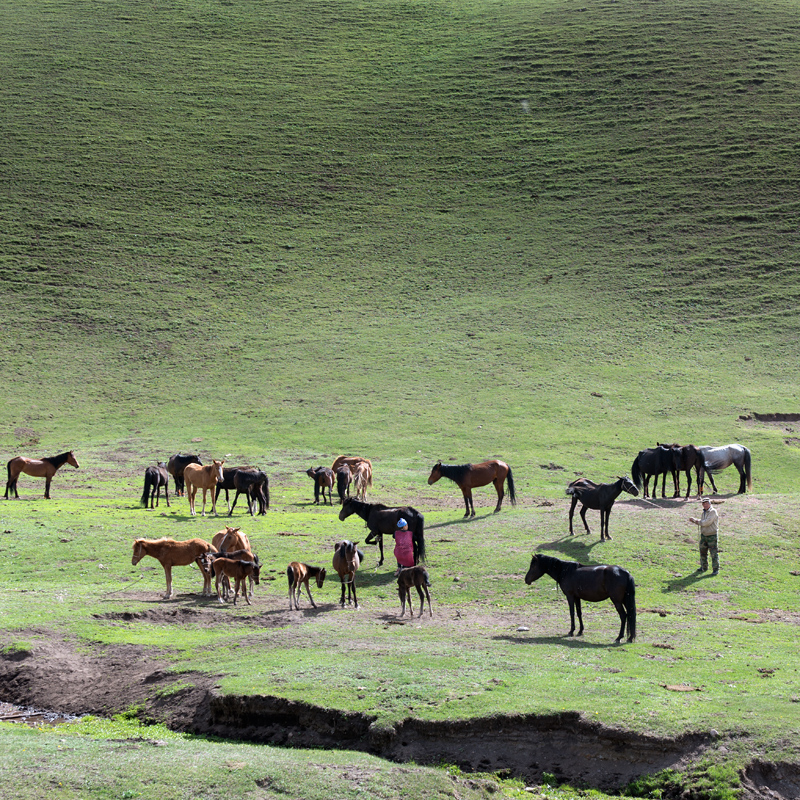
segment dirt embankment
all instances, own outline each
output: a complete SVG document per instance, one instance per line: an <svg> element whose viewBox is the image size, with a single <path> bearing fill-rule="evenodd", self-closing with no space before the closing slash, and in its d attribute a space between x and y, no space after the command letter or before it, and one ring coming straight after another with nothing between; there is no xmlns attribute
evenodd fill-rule
<svg viewBox="0 0 800 800"><path fill-rule="evenodd" d="M526 715L437 722L407 719L393 726L382 725L367 715L335 711L271 696L220 696L215 693L213 675L175 675L144 649L133 646L107 647L97 656L79 652L63 641L50 641L37 646L35 651L13 651L0 654L0 701L58 710L65 713L109 715L141 703L151 717L176 729L264 743L302 747L331 747L371 752L396 762L453 763L470 772L495 772L539 784L545 771L568 783L615 791L641 775L684 766L699 758L714 739L709 735L689 734L673 739L637 735L588 723L575 713L541 716ZM753 762L743 777L746 799L794 800L800 797L800 765Z"/></svg>

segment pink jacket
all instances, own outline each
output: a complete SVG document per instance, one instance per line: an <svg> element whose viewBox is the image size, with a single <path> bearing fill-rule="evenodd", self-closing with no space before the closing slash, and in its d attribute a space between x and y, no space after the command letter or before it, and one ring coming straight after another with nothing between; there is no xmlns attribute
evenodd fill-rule
<svg viewBox="0 0 800 800"><path fill-rule="evenodd" d="M394 532L395 542L394 554L398 563L405 567L409 567L414 566L413 539L413 533L409 530L405 530L399 529Z"/></svg>

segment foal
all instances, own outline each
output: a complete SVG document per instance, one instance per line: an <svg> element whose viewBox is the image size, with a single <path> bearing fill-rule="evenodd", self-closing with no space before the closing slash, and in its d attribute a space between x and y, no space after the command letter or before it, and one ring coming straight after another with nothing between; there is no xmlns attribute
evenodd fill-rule
<svg viewBox="0 0 800 800"><path fill-rule="evenodd" d="M401 603L401 618L405 614L406 598L408 602L410 616L413 617L413 606L411 594L411 588L416 587L421 602L419 617L423 615L426 596L428 601L429 615L432 616L431 602L428 588L431 584L427 570L421 566L415 566L400 570L398 578L398 590Z"/></svg>
<svg viewBox="0 0 800 800"><path fill-rule="evenodd" d="M347 586L348 605L351 601L355 608L359 608L356 594L355 575L365 554L357 548L358 542L352 542L345 540L334 545L333 567L339 575L341 582L341 607L345 606L345 586Z"/></svg>
<svg viewBox="0 0 800 800"><path fill-rule="evenodd" d="M310 593L309 584L310 579L315 579L318 588L322 588L326 576L326 572L325 568L315 567L299 562L291 562L287 568L287 574L289 586L289 591L290 611L294 608L299 610L299 599L301 592L301 588L304 584L312 607L317 608Z"/></svg>
<svg viewBox="0 0 800 800"><path fill-rule="evenodd" d="M333 471L329 467L320 466L315 468L309 468L305 473L314 480L314 500L315 504L319 503L320 490L321 491L323 504L325 504L325 494L326 488L328 493L328 500L332 506L332 490L335 480Z"/></svg>

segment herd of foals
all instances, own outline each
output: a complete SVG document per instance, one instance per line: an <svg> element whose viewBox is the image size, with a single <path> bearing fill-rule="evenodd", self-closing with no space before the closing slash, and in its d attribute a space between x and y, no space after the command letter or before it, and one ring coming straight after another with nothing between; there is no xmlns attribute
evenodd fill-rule
<svg viewBox="0 0 800 800"><path fill-rule="evenodd" d="M338 456L330 467L320 466L306 470L313 482L315 503L332 504L334 485L339 497L341 521L354 513L363 519L369 532L364 543L379 545L379 567L384 561L383 535L395 537L396 578L403 617L407 603L413 617L412 588L417 590L420 602L419 616L423 616L426 599L431 617L430 577L425 567L424 515L411 506L393 507L366 502L367 489L372 486L372 463L361 456ZM686 472L688 499L694 470L699 494L707 476L715 493L713 474L733 464L740 475L739 494L752 486L750 450L738 443L719 447L656 443L656 447L640 451L632 463L631 477L621 476L613 483L601 484L582 477L569 484L566 491L572 498L569 519L572 536L574 510L580 501L583 525L589 533L585 515L588 508L601 511L601 540L611 539L607 525L614 500L624 491L636 497L642 488L647 498L652 477L654 498L660 475L664 498L667 474L672 476L675 497L680 496L680 472ZM220 603L237 602L240 593L250 605L254 585L259 584L261 564L242 528L226 526L208 542L200 538L186 540L137 538L133 544L132 566L148 555L159 561L165 572L167 600L173 597L172 567L197 564L203 576L203 597L216 595ZM269 482L266 473L253 466L226 467L223 459L203 465L198 456L175 454L167 462L146 468L141 504L153 508L159 506L162 488L169 507L169 476L174 481L174 494L187 496L191 516L196 516L197 492L202 489L202 516L209 497L213 514L220 494L224 489L229 516L244 493L250 515L265 514L269 506ZM608 565L586 566L535 553L524 581L529 585L546 573L558 583L568 600L571 621L570 636L575 634L577 614L579 637L584 632L581 601L612 601L621 619L617 643L626 635L630 643L636 638L635 578L625 569ZM501 508L507 486L510 503L517 503L513 474L509 465L498 459L475 464L450 465L436 462L427 481L431 485L444 476L457 484L463 493L466 517L475 516L472 488L493 484L497 493L496 514ZM49 499L52 478L64 463L80 468L73 450L41 460L18 456L8 462L5 498L18 497L17 480L21 473L46 478L45 497ZM356 574L365 555L356 542L342 540L335 544L331 566L341 579L341 605L350 604L357 608ZM290 609L298 609L303 586L314 609L310 583L322 588L327 569L295 561L287 566ZM231 506L229 492L236 492Z"/></svg>

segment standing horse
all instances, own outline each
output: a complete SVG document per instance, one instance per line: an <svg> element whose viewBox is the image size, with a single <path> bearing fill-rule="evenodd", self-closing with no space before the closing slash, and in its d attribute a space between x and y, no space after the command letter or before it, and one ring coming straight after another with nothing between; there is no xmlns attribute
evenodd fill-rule
<svg viewBox="0 0 800 800"><path fill-rule="evenodd" d="M429 615L432 616L432 610L429 589L431 583L427 570L421 565L400 569L397 580L399 597L401 601L401 617L404 616L406 601L408 601L410 616L413 617L413 606L411 592L411 588L416 587L420 600L420 618L423 614L426 596L428 601Z"/></svg>
<svg viewBox="0 0 800 800"><path fill-rule="evenodd" d="M657 489L657 480L659 475L663 475L662 482L662 498L666 498L665 489L666 477L668 473L672 475L675 492L673 497L679 496L676 473L673 464L673 456L671 450L663 447L656 447L640 451L634 460L631 469L631 477L637 488L641 489L644 480L643 498L649 497L648 486L651 475L654 479L652 498L656 499Z"/></svg>
<svg viewBox="0 0 800 800"><path fill-rule="evenodd" d="M353 497L345 499L339 514L339 519L343 521L352 514L356 514L364 520L369 532L364 544L371 544L377 541L380 551L380 559L378 566L384 564L383 539L383 534L392 535L397 529L397 522L401 517L407 520L409 529L412 533L412 537L415 565L425 559L424 516L412 507L390 507L380 504L368 504Z"/></svg>
<svg viewBox="0 0 800 800"><path fill-rule="evenodd" d="M334 545L334 554L332 564L341 580L341 599L340 604L343 608L345 604L345 586L347 586L347 594L348 604L353 603L355 608L358 608L355 580L355 575L365 554L356 548L358 543L345 540Z"/></svg>
<svg viewBox="0 0 800 800"><path fill-rule="evenodd" d="M736 443L725 446L716 447L710 446L702 446L697 448L703 456L704 468L700 473L698 490L701 495L703 493L704 475L708 474L714 493L718 493L712 475L734 464L740 476L739 494L745 493L747 488L752 489L751 460L751 451L746 447Z"/></svg>
<svg viewBox="0 0 800 800"><path fill-rule="evenodd" d="M584 477L570 483L566 490L567 494L573 496L569 514L570 530L570 535L574 535L573 530L573 518L575 508L578 502L582 503L580 515L587 533L591 533L585 518L587 508L601 510L601 541L611 539L608 529L608 523L612 506L619 495L624 491L634 496L638 496L638 489L627 476L620 476L617 481L611 484L596 484Z"/></svg>
<svg viewBox="0 0 800 800"><path fill-rule="evenodd" d="M223 480L217 482L215 490L215 500L218 500L221 493L224 489L225 493L226 504L229 514L231 510L229 492L236 490L234 479L235 474L240 470L253 470L258 469L254 466L250 465L222 468Z"/></svg>
<svg viewBox="0 0 800 800"><path fill-rule="evenodd" d="M34 477L44 477L46 481L44 498L50 499L50 486L53 477L60 467L67 463L78 469L79 465L72 450L56 456L39 459L33 459L22 456L18 456L10 460L7 464L7 470L8 478L5 493L5 498L10 500L10 492L13 491L15 497L19 498L17 487L18 476L23 472Z"/></svg>
<svg viewBox="0 0 800 800"><path fill-rule="evenodd" d="M192 455L185 455L175 454L169 458L167 466L168 472L173 476L174 482L174 492L175 496L181 496L185 494L184 470L188 464L195 464L202 465L200 457Z"/></svg>
<svg viewBox="0 0 800 800"><path fill-rule="evenodd" d="M557 582L567 598L571 617L571 628L568 635L573 636L575 629L575 612L577 612L580 628L577 635L581 636L584 630L581 608L581 600L596 602L611 599L620 617L621 625L616 642L619 643L624 635L627 621L628 642L633 642L636 635L635 583L631 574L621 567L608 565L585 566L576 562L563 561L546 555L538 554L533 556L529 569L525 577L525 582L528 586L546 573Z"/></svg>
<svg viewBox="0 0 800 800"><path fill-rule="evenodd" d="M136 565L144 556L152 556L161 563L165 573L167 592L163 599L169 599L173 596L172 581L172 566L185 566L197 561L199 567L201 557L216 550L213 545L198 538L182 541L176 541L170 538L163 538L156 540L149 540L138 537L133 544L132 565ZM211 576L201 567L204 578L203 593L204 597L211 594Z"/></svg>
<svg viewBox="0 0 800 800"><path fill-rule="evenodd" d="M346 464L336 469L335 473L337 490L340 501L340 505L344 503L345 498L350 496L350 492L349 490L353 476L350 469Z"/></svg>
<svg viewBox="0 0 800 800"><path fill-rule="evenodd" d="M475 512L472 495L472 488L478 487L493 483L497 491L498 499L494 514L500 511L504 495L503 484L507 479L509 496L512 506L516 504L514 483L511 468L503 461L491 460L477 464L445 465L439 460L434 466L428 479L428 485L433 484L443 476L452 480L458 485L462 492L466 507L465 517L475 516Z"/></svg>
<svg viewBox="0 0 800 800"><path fill-rule="evenodd" d="M239 469L234 473L233 480L236 493L228 515L232 516L239 494L243 493L247 496L248 509L251 516L255 516L255 507L258 502L258 515L266 515L266 511L269 507L269 494L268 477L263 471L256 469Z"/></svg>
<svg viewBox="0 0 800 800"><path fill-rule="evenodd" d="M315 579L318 588L322 588L326 576L326 572L325 568L316 567L300 562L291 562L287 568L287 575L289 586L289 592L290 610L294 609L299 610L299 600L302 586L305 586L312 607L317 607L310 592L309 583L311 579Z"/></svg>
<svg viewBox="0 0 800 800"><path fill-rule="evenodd" d="M329 504L332 506L332 488L335 482L334 471L327 467L319 466L310 468L305 472L314 482L314 503L318 505L321 491L323 506L326 502L326 497L325 493L327 488Z"/></svg>
<svg viewBox="0 0 800 800"><path fill-rule="evenodd" d="M161 488L163 485L167 507L170 507L168 492L168 474L166 466L164 462L159 462L156 467L150 466L145 469L144 488L141 499L141 503L143 507L147 508L149 499L150 508L154 509L154 498L156 507L158 506L160 498Z"/></svg>
<svg viewBox="0 0 800 800"><path fill-rule="evenodd" d="M672 454L673 460L673 466L676 478L676 497L680 495L680 472L686 472L687 486L686 499L690 497L692 481L691 470L695 469L698 492L700 492L701 478L701 473L704 467L703 457L698 448L691 444L683 446L676 443L669 445L657 443L659 447L668 448Z"/></svg>
<svg viewBox="0 0 800 800"><path fill-rule="evenodd" d="M223 480L222 467L224 460L218 460L214 459L212 464L204 466L193 463L186 465L183 475L186 484L191 516L196 516L195 503L196 495L199 488L203 489L203 503L201 516L205 516L206 493L210 491L213 512L216 516L216 504L215 487L217 482Z"/></svg>

